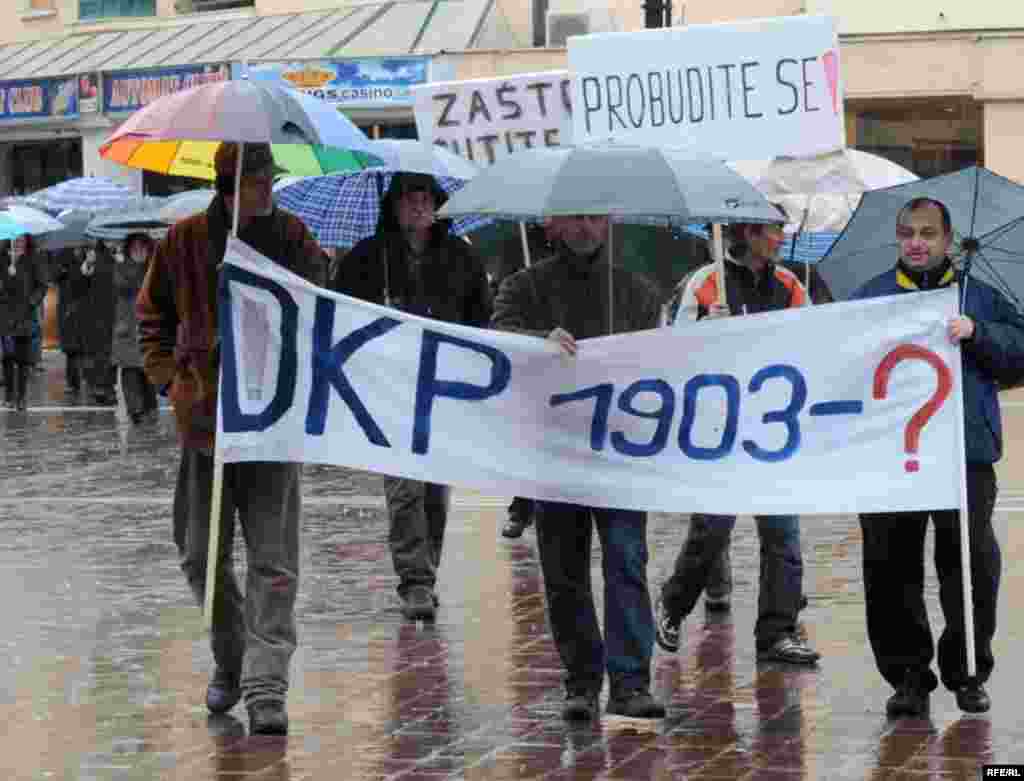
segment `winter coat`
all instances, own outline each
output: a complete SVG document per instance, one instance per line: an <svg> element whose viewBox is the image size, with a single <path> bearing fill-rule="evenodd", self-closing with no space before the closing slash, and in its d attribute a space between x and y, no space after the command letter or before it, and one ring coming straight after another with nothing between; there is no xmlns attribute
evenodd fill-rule
<svg viewBox="0 0 1024 781"><path fill-rule="evenodd" d="M137 298L136 312L146 375L156 388L165 390L172 401L182 446L207 450L213 448L219 356L217 305L218 268L223 260L230 228L230 216L220 195L215 197L206 212L176 223L157 246ZM317 285L323 284L328 258L303 224L296 217L275 208L269 216L256 218L239 231L239 239L272 260Z"/></svg>
<svg viewBox="0 0 1024 781"><path fill-rule="evenodd" d="M1003 448L1001 414L998 398L999 385L1018 383L1024 370L1024 317L1000 292L971 276L967 283L964 313L974 321L975 331L971 339L961 342L965 420L966 459L969 464L991 464L1001 459ZM899 265L871 280L853 294L852 299L864 299L950 286L961 278L946 262L946 266L924 275L905 272Z"/></svg>
<svg viewBox="0 0 1024 781"><path fill-rule="evenodd" d="M136 298L146 273L146 263L137 263L126 257L124 261L114 265L114 279L116 299L116 314L114 326L112 354L112 363L122 368L138 368L143 366L142 354L138 342L138 326L135 310Z"/></svg>
<svg viewBox="0 0 1024 781"><path fill-rule="evenodd" d="M608 284L609 280L607 253L603 250L593 257L580 257L564 249L559 253L509 277L502 283L495 301L492 327L544 337L556 327L561 327L578 339L602 336L609 334ZM614 311L614 334L658 327L661 313L661 296L656 286L637 273L613 266L614 297L612 303Z"/></svg>
<svg viewBox="0 0 1024 781"><path fill-rule="evenodd" d="M45 297L47 286L48 271L44 254L39 252L24 256L13 262L11 253L7 250L0 253L0 336L31 336L36 309Z"/></svg>
<svg viewBox="0 0 1024 781"><path fill-rule="evenodd" d="M114 264L113 254L104 249L98 249L95 254L95 264L91 276L81 270L86 254L73 250L59 251L51 265L51 280L57 284L59 293L58 314L58 327L62 350L67 354L80 353L104 358L109 357L112 346L115 315Z"/></svg>
<svg viewBox="0 0 1024 781"><path fill-rule="evenodd" d="M491 311L490 293L484 265L466 242L449 234L449 221L438 221L433 224L427 249L422 256L414 257L399 227L392 187L383 199L376 234L358 243L340 262L335 276L329 283L330 289L366 301L384 305L386 288L390 293L392 306L403 311L448 322L480 327L487 326ZM438 207L445 202L446 196L435 183L434 197Z"/></svg>
<svg viewBox="0 0 1024 781"><path fill-rule="evenodd" d="M732 315L749 314L803 306L808 300L803 286L793 271L774 263L769 263L761 273L756 273L747 266L727 255L724 265L725 269L727 300ZM703 318L719 299L719 289L717 264L712 263L697 269L680 282L677 308L672 321L681 324Z"/></svg>

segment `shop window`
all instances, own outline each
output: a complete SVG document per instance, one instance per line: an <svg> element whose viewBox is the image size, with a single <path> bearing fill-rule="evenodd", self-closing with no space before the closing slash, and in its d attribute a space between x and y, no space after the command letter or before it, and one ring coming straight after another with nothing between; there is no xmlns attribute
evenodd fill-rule
<svg viewBox="0 0 1024 781"><path fill-rule="evenodd" d="M388 124L380 126L380 138L393 139L411 139L416 140L418 136L415 123L404 123L402 124Z"/></svg>
<svg viewBox="0 0 1024 781"><path fill-rule="evenodd" d="M84 20L111 17L156 16L156 0L79 0L79 19Z"/></svg>
<svg viewBox="0 0 1024 781"><path fill-rule="evenodd" d="M8 179L8 186L10 194L28 194L71 178L82 177L82 148L80 139L62 139L49 141L10 142L0 155L0 160L4 160Z"/></svg>
<svg viewBox="0 0 1024 781"><path fill-rule="evenodd" d="M903 166L922 178L944 174L974 165L983 165L983 130L981 105L971 100L935 100L914 101L881 101L847 102L847 109L855 118L853 146L861 150L877 154Z"/></svg>
<svg viewBox="0 0 1024 781"><path fill-rule="evenodd" d="M213 187L213 182L186 177L165 175L146 170L143 170L143 191L146 195L167 197L189 190Z"/></svg>

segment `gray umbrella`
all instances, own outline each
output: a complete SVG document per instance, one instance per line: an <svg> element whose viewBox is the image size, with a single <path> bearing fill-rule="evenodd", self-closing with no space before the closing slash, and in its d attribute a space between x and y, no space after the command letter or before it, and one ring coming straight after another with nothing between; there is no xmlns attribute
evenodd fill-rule
<svg viewBox="0 0 1024 781"><path fill-rule="evenodd" d="M866 192L848 224L818 268L837 300L845 300L862 285L893 266L899 256L899 244L896 235L896 221L901 208L915 198L930 198L944 203L949 209L956 240L953 250L954 261L972 276L984 280L1004 293L1019 306L1024 284L1024 187L981 167L969 167L956 172L888 188Z"/></svg>
<svg viewBox="0 0 1024 781"><path fill-rule="evenodd" d="M38 246L42 251L55 251L89 245L91 241L85 234L86 227L93 218L91 213L78 211L67 211L58 215L57 219L65 225L63 229L39 236Z"/></svg>
<svg viewBox="0 0 1024 781"><path fill-rule="evenodd" d="M737 222L774 223L780 220L779 214L753 186L722 162L694 158L692 153L682 150L607 144L603 145L530 149L510 156L485 169L454 194L438 214L442 217L482 214L517 220L546 216L573 215L609 215L618 221L646 223L657 222L682 224L698 222L728 223Z"/></svg>
<svg viewBox="0 0 1024 781"><path fill-rule="evenodd" d="M163 199L150 198L144 203L139 203L136 208L115 213L106 213L95 218L89 223L85 231L88 238L121 241L131 234L143 233L156 240L165 236L170 225L161 218L159 212Z"/></svg>
<svg viewBox="0 0 1024 781"><path fill-rule="evenodd" d="M452 196L437 214L443 218L478 214L517 220L541 217L583 215L608 215L615 221L634 223L684 224L697 222L728 223L738 222L773 223L780 221L779 212L750 184L722 162L695 158L691 152L669 148L601 144L584 146L530 149L510 156L485 169ZM612 264L609 260L609 325L613 322ZM610 222L608 247L612 247Z"/></svg>

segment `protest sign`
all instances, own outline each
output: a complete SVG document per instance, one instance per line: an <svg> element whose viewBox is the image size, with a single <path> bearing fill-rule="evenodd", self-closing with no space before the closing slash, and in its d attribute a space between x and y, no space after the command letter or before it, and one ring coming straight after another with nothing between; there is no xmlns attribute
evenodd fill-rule
<svg viewBox="0 0 1024 781"><path fill-rule="evenodd" d="M564 357L551 342L540 338L441 323L318 289L233 239L228 247L220 305L223 362L218 437L224 461L277 460L333 464L498 493L598 506L667 511L759 514L903 511L960 507L959 421L963 408L959 349L948 342L946 324L958 309L955 289L780 311L580 341L577 358Z"/></svg>
<svg viewBox="0 0 1024 781"><path fill-rule="evenodd" d="M571 80L565 70L494 78L434 83L413 87L418 138L444 147L481 165L488 165L521 149L568 144L571 130L570 119Z"/></svg>
<svg viewBox="0 0 1024 781"><path fill-rule="evenodd" d="M700 25L625 33L595 34L568 39L569 68L575 79L573 133L576 144L612 139L631 143L683 147L721 159L765 159L781 156L808 157L837 150L845 146L843 94L835 20L822 16L793 16L723 24Z"/></svg>

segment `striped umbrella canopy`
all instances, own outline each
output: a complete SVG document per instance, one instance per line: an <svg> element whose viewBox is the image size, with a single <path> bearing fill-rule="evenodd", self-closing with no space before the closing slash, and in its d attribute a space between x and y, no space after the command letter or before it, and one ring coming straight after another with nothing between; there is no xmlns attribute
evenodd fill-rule
<svg viewBox="0 0 1024 781"><path fill-rule="evenodd" d="M128 204L139 198L139 193L125 184L103 177L81 177L68 180L36 192L27 198L28 203L44 210L56 213L67 210L98 212L123 208Z"/></svg>
<svg viewBox="0 0 1024 781"><path fill-rule="evenodd" d="M214 159L220 142L271 143L275 163L288 173L305 176L360 169L382 162L370 153L369 140L353 123L329 104L293 89L269 83L240 80L205 84L161 98L133 114L100 148L101 157L131 167L167 174L209 180L215 180Z"/></svg>

